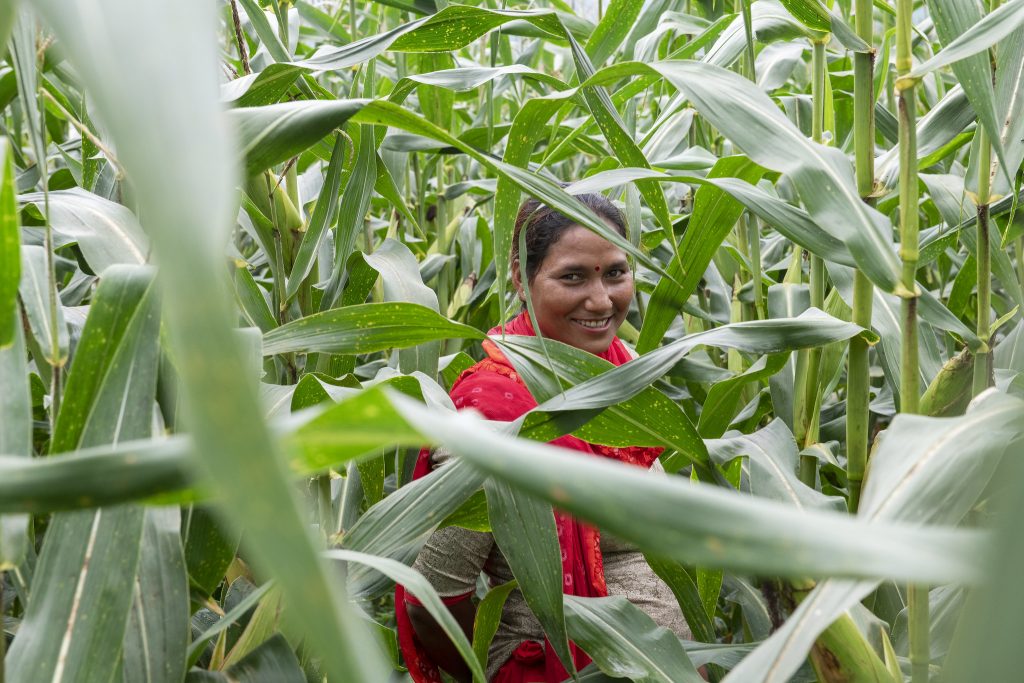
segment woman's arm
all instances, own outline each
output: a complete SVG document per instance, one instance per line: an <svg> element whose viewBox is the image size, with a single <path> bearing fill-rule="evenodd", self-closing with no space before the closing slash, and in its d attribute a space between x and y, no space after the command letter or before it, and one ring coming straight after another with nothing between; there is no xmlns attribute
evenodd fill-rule
<svg viewBox="0 0 1024 683"><path fill-rule="evenodd" d="M439 625L423 606L407 603L406 608L416 635L421 644L429 651L434 662L460 683L469 683L473 680L470 671L458 650ZM471 598L467 598L447 606L468 639L472 640L476 608Z"/></svg>

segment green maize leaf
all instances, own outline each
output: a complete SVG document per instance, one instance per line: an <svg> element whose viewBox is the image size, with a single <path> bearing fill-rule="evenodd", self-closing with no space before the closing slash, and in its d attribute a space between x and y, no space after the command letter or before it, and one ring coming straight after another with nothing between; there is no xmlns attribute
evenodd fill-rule
<svg viewBox="0 0 1024 683"><path fill-rule="evenodd" d="M738 75L710 65L685 61L656 62L652 67L688 96L698 111L742 149L754 161L767 168L784 173L791 177L812 217L820 225L831 225L850 249L860 268L877 285L888 291L898 291L899 262L892 248L889 220L863 203L857 194L850 163L840 151L811 142L779 111L771 100L753 84Z"/></svg>
<svg viewBox="0 0 1024 683"><path fill-rule="evenodd" d="M983 540L975 533L943 528L930 529L879 523L868 525L843 514L813 510L799 511L779 503L744 497L711 486L695 485L675 478L653 476L637 468L604 459L582 458L559 448L491 433L470 415L442 415L394 395L391 400L416 429L438 441L482 471L507 482L646 550L703 566L786 576L826 575L872 577L884 576L911 581L977 580L976 565L965 553L975 552Z"/></svg>
<svg viewBox="0 0 1024 683"><path fill-rule="evenodd" d="M185 683L305 683L307 679L291 646L285 637L278 632L254 649L245 657L224 671L208 671L193 668L185 678Z"/></svg>
<svg viewBox="0 0 1024 683"><path fill-rule="evenodd" d="M593 417L583 426L573 430L576 435L589 442L622 447L634 445L647 446L664 446L677 450L687 459L708 468L709 464L706 448L689 419L680 407L655 388L647 386L625 403L611 406L595 417L587 410L583 417ZM542 341L535 337L507 337L504 342L495 340L523 378L540 405L526 415L519 436L547 442L562 435L563 415L545 413L549 400L557 397L563 388L580 384L614 368L611 363L573 347L551 340ZM551 361L551 371L546 361L549 357Z"/></svg>
<svg viewBox="0 0 1024 683"><path fill-rule="evenodd" d="M22 457L0 456L0 512L26 512L39 514L51 511L96 507L143 499L160 494L178 492L188 489L198 480L190 468L191 447L184 438L179 437L162 442L128 441L115 447L93 447L56 458L37 459L26 462Z"/></svg>
<svg viewBox="0 0 1024 683"><path fill-rule="evenodd" d="M274 316L263 290L255 281L251 273L247 267L241 266L234 269L234 288L236 300L242 313L251 325L258 328L265 333L277 327L278 323Z"/></svg>
<svg viewBox="0 0 1024 683"><path fill-rule="evenodd" d="M433 340L451 338L481 339L485 336L476 329L453 322L424 306L411 303L372 303L344 307L308 316L279 327L265 334L263 340L263 352L265 356L294 352L325 352L339 354L359 354L410 346Z"/></svg>
<svg viewBox="0 0 1024 683"><path fill-rule="evenodd" d="M952 69L968 98L980 124L988 133L990 142L1003 169L1007 168L1005 151L995 108L995 96L992 71L988 55L970 50L958 60L951 63ZM976 41L985 41L987 37L999 31L999 24L990 23L994 14L983 17L979 6L974 3L957 2L953 0L926 0L929 12L940 40L946 48L955 47L951 54L957 57L958 47L966 39L968 47ZM999 9L1010 11L1008 24L1017 16L1023 16L1017 3L1010 3ZM944 49L935 58L942 56L948 49Z"/></svg>
<svg viewBox="0 0 1024 683"><path fill-rule="evenodd" d="M228 120L242 143L242 152L246 161L246 173L252 175L284 161L309 148L347 120L366 104L361 100L336 100L332 101L311 101L282 103L263 106L234 109L227 112Z"/></svg>
<svg viewBox="0 0 1024 683"><path fill-rule="evenodd" d="M335 305L338 298L338 289L341 285L341 277L346 273L339 267L348 262L355 247L357 236L363 226L364 222L378 174L374 166L378 157L377 152L377 139L373 132L373 126L359 126L359 136L358 149L352 171L347 183L339 210L339 220L334 233L334 267L331 274L331 278L322 298L320 310L324 311Z"/></svg>
<svg viewBox="0 0 1024 683"><path fill-rule="evenodd" d="M725 192L713 185L703 185L695 194L693 211L690 218L690 227L683 236L676 256L667 269L680 283L679 287L669 280L660 281L651 298L637 345L637 352L645 353L655 347L696 287L715 254L743 212L743 206ZM755 183L765 174L765 169L745 157L736 156L720 159L708 174L709 178L733 177L751 184Z"/></svg>
<svg viewBox="0 0 1024 683"><path fill-rule="evenodd" d="M715 642L715 633L713 623L704 607L693 571L673 560L657 555L649 553L645 555L645 560L656 574L669 586L675 597L695 639L701 642Z"/></svg>
<svg viewBox="0 0 1024 683"><path fill-rule="evenodd" d="M640 17L645 4L643 0L612 0L605 10L604 15L588 39L585 46L587 55L592 63L599 65L605 62L607 58L611 56L627 37Z"/></svg>
<svg viewBox="0 0 1024 683"><path fill-rule="evenodd" d="M287 47L281 41L277 33L272 27L264 11L255 0L240 0L240 4L248 17L250 22L264 46L276 62L288 62L291 58Z"/></svg>
<svg viewBox="0 0 1024 683"><path fill-rule="evenodd" d="M473 675L473 680L477 683L483 683L485 679L483 669L463 631L442 601L436 591L424 577L411 568L395 560L350 550L337 549L326 551L325 555L330 559L366 565L386 575L394 581L401 584L417 598L456 646Z"/></svg>
<svg viewBox="0 0 1024 683"><path fill-rule="evenodd" d="M135 585L143 533L144 508L130 505L107 509L59 513L50 522L33 581L33 592L22 623L7 658L7 670L12 679L67 681L83 678L110 680L119 662L134 592L124 587ZM107 270L94 298L71 368L50 448L56 452L150 436L156 387L159 319L154 304L153 272L148 268L117 266Z"/></svg>
<svg viewBox="0 0 1024 683"><path fill-rule="evenodd" d="M289 606L306 616L300 628L328 674L341 680L382 680L384 663L372 648L365 628L345 599L343 588L329 580L326 566L316 552L272 435L260 416L257 394L229 323L234 318L222 277L222 239L234 218L235 154L217 93L217 71L221 58L214 33L216 8L198 2L172 6L114 0L98 14L84 1L33 0L33 5L56 35L65 55L88 90L97 116L102 119L127 173L161 267L169 341L179 369L187 423L202 457L197 459L217 491L236 529L245 524L252 563L277 580ZM175 69L166 69L167 55L174 55Z"/></svg>
<svg viewBox="0 0 1024 683"><path fill-rule="evenodd" d="M901 415L896 418L872 456L871 474L866 482L857 517L874 522L893 521L915 524L951 524L959 522L985 489L1007 444L1018 433L1015 424L1024 408L1024 401L990 392L963 417L941 418ZM815 588L782 627L752 653L726 680L743 681L787 681L800 665L819 634L878 585L872 581L853 582L830 579Z"/></svg>
<svg viewBox="0 0 1024 683"><path fill-rule="evenodd" d="M338 212L342 170L345 161L346 138L338 134L327 169L324 183L295 257L286 285L286 296L289 300L297 293L302 283L312 272L317 253L330 225L335 222Z"/></svg>
<svg viewBox="0 0 1024 683"><path fill-rule="evenodd" d="M6 454L10 460L24 464L31 461L33 453L32 439L31 400L23 334L20 322L16 320L16 312L12 311L10 316L14 322L11 326L13 333L12 344L0 349L0 383L5 389L0 395L0 453ZM24 514L0 515L0 572L20 565L25 556L29 540L28 532L29 516Z"/></svg>
<svg viewBox="0 0 1024 683"><path fill-rule="evenodd" d="M987 15L980 19L963 34L945 44L942 50L912 70L907 77L918 79L936 69L947 66L988 49L1018 29L1024 22L1024 4L1017 2L1010 2L997 8ZM932 11L939 15L944 15L942 4L937 2Z"/></svg>
<svg viewBox="0 0 1024 683"><path fill-rule="evenodd" d="M21 249L21 277L19 285L19 293L32 335L39 346L46 362L52 365L62 366L67 361L70 339L63 308L58 301L55 308L56 318L51 327L50 295L56 296L55 292L51 292L53 282L47 277L46 252L42 247L23 245Z"/></svg>
<svg viewBox="0 0 1024 683"><path fill-rule="evenodd" d="M278 628L282 607L280 590L275 588L267 592L260 601L241 633L227 652L220 667L230 667L239 661L272 636Z"/></svg>
<svg viewBox="0 0 1024 683"><path fill-rule="evenodd" d="M310 57L295 63L316 71L344 69L369 60L387 50L406 52L440 52L454 50L465 46L497 27L518 20L525 20L540 29L549 37L564 37L564 29L556 14L550 10L497 10L461 5L449 5L431 16L419 19L383 33L361 39L340 47L323 47Z"/></svg>
<svg viewBox="0 0 1024 683"><path fill-rule="evenodd" d="M233 80L221 86L221 102L238 107L262 106L277 103L283 98L301 74L308 72L308 68L286 63L274 63L257 73L249 74Z"/></svg>
<svg viewBox="0 0 1024 683"><path fill-rule="evenodd" d="M260 601L273 586L273 582L267 582L254 589L225 614L212 626L206 630L189 644L188 649L189 665L193 665L205 648L213 639L236 623L244 614L257 605Z"/></svg>
<svg viewBox="0 0 1024 683"><path fill-rule="evenodd" d="M801 38L812 39L818 35L792 16L780 3L764 0L757 0L751 4L752 31L757 40L763 42L790 40ZM701 59L706 63L726 68L733 64L743 53L746 48L746 32L742 14L724 16L732 22L720 34L718 38ZM674 55L670 58L691 58L695 55Z"/></svg>
<svg viewBox="0 0 1024 683"><path fill-rule="evenodd" d="M649 164L643 152L630 135L625 130L624 123L606 91L598 85L587 86L585 82L595 75L595 70L587 55L574 38L570 34L569 41L578 75L584 82L579 89L585 99L593 117L604 135L607 142L623 165L642 168L649 168ZM646 180L639 180L636 184L671 245L676 244L673 232L667 202L658 183Z"/></svg>
<svg viewBox="0 0 1024 683"><path fill-rule="evenodd" d="M797 19L809 28L826 33L832 30L831 22L828 11L818 0L780 0L781 4Z"/></svg>
<svg viewBox="0 0 1024 683"><path fill-rule="evenodd" d="M30 145L35 158L35 165L44 180L47 176L45 131L39 126L42 122L40 109L39 82L41 74L37 73L37 19L27 7L18 11L9 43L11 64L15 72L18 96Z"/></svg>
<svg viewBox="0 0 1024 683"><path fill-rule="evenodd" d="M1005 162L1009 169L1018 169L1024 159L1024 99L1018 86L1024 76L1024 28L1019 28L998 44L996 51L999 56L995 87L997 120L1002 121L1000 138L1004 146ZM1005 196L1015 194L1012 187L1006 183L1007 173L996 172L994 182L994 196Z"/></svg>
<svg viewBox="0 0 1024 683"><path fill-rule="evenodd" d="M781 419L777 418L767 426L751 434L707 441L709 452L716 463L726 463L742 456L747 456L743 468L752 495L787 503L801 509L823 509L844 510L846 505L842 499L828 496L802 483L797 477L799 454L792 432Z"/></svg>
<svg viewBox="0 0 1024 683"><path fill-rule="evenodd" d="M190 588L205 597L211 596L222 581L238 547L238 537L226 529L222 521L218 519L210 507L195 504L183 509L181 532L185 560Z"/></svg>
<svg viewBox="0 0 1024 683"><path fill-rule="evenodd" d="M190 636L188 582L180 532L180 509L176 507L154 507L146 510L143 531L138 573L133 586L133 602L130 611L123 652L123 670L125 683L137 681L144 683L168 683L180 681L184 678L186 666L185 658Z"/></svg>
<svg viewBox="0 0 1024 683"><path fill-rule="evenodd" d="M579 644L606 674L642 683L699 683L704 680L697 672L677 637L668 630L657 626L645 612L621 595L598 598L588 598L566 595L564 599L567 625L573 640Z"/></svg>
<svg viewBox="0 0 1024 683"><path fill-rule="evenodd" d="M506 600L512 591L518 588L518 581L512 580L491 588L477 606L474 623L473 636L473 649L482 667L486 670L489 647L498 629Z"/></svg>
<svg viewBox="0 0 1024 683"><path fill-rule="evenodd" d="M344 547L376 555L392 556L414 541L422 538L480 489L484 478L466 463L455 461L440 467L429 474L406 485L369 509L348 532L343 540Z"/></svg>
<svg viewBox="0 0 1024 683"><path fill-rule="evenodd" d="M15 194L14 166L9 148L10 144L6 138L0 138L0 350L13 344L18 319L16 315L18 287L21 271L20 231Z"/></svg>
<svg viewBox="0 0 1024 683"><path fill-rule="evenodd" d="M575 668L570 650L563 605L563 575L560 549L555 520L550 506L503 482L492 478L485 483L488 513L495 542L506 559L527 603L543 628L549 642L568 672L575 678Z"/></svg>
<svg viewBox="0 0 1024 683"><path fill-rule="evenodd" d="M416 258L405 244L393 239L386 239L372 254L363 254L366 263L380 274L380 279L383 284L384 300L392 302L412 302L438 312L437 294L423 283ZM430 341L399 351L399 364L402 371L408 373L419 371L430 377L436 377L441 346L439 341Z"/></svg>
<svg viewBox="0 0 1024 683"><path fill-rule="evenodd" d="M496 160L468 145L417 115L387 101L351 100L332 101L306 101L229 111L227 116L240 132L247 169L252 173L289 158L310 146L347 120L391 126L442 141L461 150L502 177L506 177L523 190L615 244L656 272L665 274L659 265L632 245L586 207L566 193L552 181ZM354 221L363 215L356 207L347 212L344 198L340 215ZM347 230L341 232L352 239L353 233Z"/></svg>
<svg viewBox="0 0 1024 683"><path fill-rule="evenodd" d="M760 358L742 373L712 385L704 402L697 428L703 438L720 438L735 417L741 391L752 382L760 382L774 375L782 369L788 360L788 354L771 354Z"/></svg>
<svg viewBox="0 0 1024 683"><path fill-rule="evenodd" d="M352 38L337 19L319 8L301 0L296 0L295 6L300 16L309 24L323 32L326 37L336 39L341 43L352 43ZM416 11L413 7L418 4L430 7L429 11L423 10L418 13L434 13L436 9L431 0L421 0L417 2L409 3L411 11Z"/></svg>
<svg viewBox="0 0 1024 683"><path fill-rule="evenodd" d="M737 178L725 177L720 178L679 175L665 175L653 170L643 169L620 168L600 172L572 184L567 189L573 192L597 192L641 178L652 178L661 182L680 182L690 184L713 186L725 192L790 240L815 254L844 265L855 266L855 262L844 243L816 224L806 212L771 195L755 186Z"/></svg>
<svg viewBox="0 0 1024 683"><path fill-rule="evenodd" d="M17 15L17 3L6 3L0 10L0 45L6 45L14 26Z"/></svg>
<svg viewBox="0 0 1024 683"><path fill-rule="evenodd" d="M942 99L926 114L917 121L916 130L918 143L917 154L919 162L942 149L960 135L977 118L966 94L961 86L957 85L950 89ZM898 181L899 165L899 147L895 146L877 158L876 164L878 180L888 189L896 187ZM920 164L923 168L929 164Z"/></svg>
<svg viewBox="0 0 1024 683"><path fill-rule="evenodd" d="M578 410L602 408L628 399L668 372L678 360L697 347L703 345L733 348L750 353L776 353L807 348L844 340L860 334L872 342L877 337L855 325L834 318L814 308L796 318L736 323L689 335L587 381L570 388L546 401L540 408L545 411Z"/></svg>
<svg viewBox="0 0 1024 683"><path fill-rule="evenodd" d="M569 87L559 79L521 64L513 64L500 67L467 67L437 70L428 73L408 75L397 82L389 97L392 102L401 103L418 85L429 85L456 91L464 91L473 90L503 76L520 76L529 81L536 81L550 86L557 90L564 90Z"/></svg>
<svg viewBox="0 0 1024 683"><path fill-rule="evenodd" d="M514 118L504 153L503 160L506 165L526 168L536 143L543 137L545 124L566 103L561 100L541 97L528 100ZM493 239L493 259L496 270L496 280L500 298L504 301L506 287L509 279L507 255L511 248L515 222L520 202L521 188L510 178L499 176L494 198Z"/></svg>
<svg viewBox="0 0 1024 683"><path fill-rule="evenodd" d="M290 454L293 471L303 474L323 469L372 452L386 445L414 446L422 443L422 436L407 427L384 396L377 390L373 389L356 394L318 414L284 438L284 445Z"/></svg>

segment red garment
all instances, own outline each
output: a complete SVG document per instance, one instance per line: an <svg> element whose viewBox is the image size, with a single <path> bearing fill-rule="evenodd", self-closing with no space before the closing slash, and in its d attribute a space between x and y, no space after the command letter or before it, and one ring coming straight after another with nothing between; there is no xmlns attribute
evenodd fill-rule
<svg viewBox="0 0 1024 683"><path fill-rule="evenodd" d="M488 357L462 373L453 385L450 395L456 408L474 408L490 420L513 421L538 405L512 365L493 342L486 340L481 344ZM599 597L607 595L598 530L556 509L554 513L562 559L564 593L584 597ZM534 641L524 641L497 673L493 683L559 683L569 676L547 640L543 646ZM418 603L399 585L396 589L396 614L400 647L413 680L417 683L436 683L441 680L436 666L416 640L405 606L405 602ZM618 448L590 444L569 434L550 442L555 445L593 455L612 458L648 469L663 449L638 447ZM504 325L505 334L529 336L536 335L526 312ZM626 362L632 357L617 337L600 357L618 366ZM429 449L420 452L413 478L418 478L430 472ZM569 643L577 670L586 666L591 659L573 643ZM447 605L471 597L467 594L444 600ZM489 335L500 335L502 330L501 325L490 330Z"/></svg>

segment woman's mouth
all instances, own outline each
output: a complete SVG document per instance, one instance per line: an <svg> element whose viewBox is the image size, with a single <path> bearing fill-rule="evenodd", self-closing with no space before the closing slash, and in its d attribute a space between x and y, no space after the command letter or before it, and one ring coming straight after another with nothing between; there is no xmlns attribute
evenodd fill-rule
<svg viewBox="0 0 1024 683"><path fill-rule="evenodd" d="M594 331L604 331L608 326L611 320L611 316L606 318L596 319L572 319L572 322L586 329Z"/></svg>

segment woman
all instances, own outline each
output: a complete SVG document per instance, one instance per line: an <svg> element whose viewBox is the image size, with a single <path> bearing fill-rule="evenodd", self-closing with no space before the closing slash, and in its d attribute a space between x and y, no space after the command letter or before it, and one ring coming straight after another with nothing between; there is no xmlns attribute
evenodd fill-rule
<svg viewBox="0 0 1024 683"><path fill-rule="evenodd" d="M633 279L625 252L554 210L529 199L519 210L510 262L513 280L519 299L525 302L526 292L521 278L524 270L536 318L533 322L525 311L503 327L507 335L535 335L535 325L549 338L580 348L620 366L632 356L615 334L626 316L634 294ZM564 592L588 598L620 593L648 613L656 622L686 639L691 636L672 593L634 548L556 511L555 516L562 556ZM468 636L472 634L475 607L471 599L481 570L492 587L514 578L491 534L450 527L435 531L422 550L413 566L432 583ZM557 683L569 677L556 656L545 644L543 630L517 589L508 598L488 656L487 679L496 683ZM452 386L451 396L457 408L474 408L490 420L512 421L537 405L515 370L492 342L483 342L487 358L465 371ZM396 602L400 644L414 681L440 681L439 667L461 682L470 680L470 673L452 644L416 598L399 589ZM569 435L551 443L591 455L613 458L637 466L663 471L657 459L660 449L634 447L621 449L589 444ZM579 195L578 199L625 237L624 220L620 211L602 195ZM444 459L422 453L415 476L424 475ZM585 654L573 645L574 662L578 669L590 662ZM518 247L520 231L525 232L526 260L521 263ZM490 334L501 334L501 326L490 330Z"/></svg>

